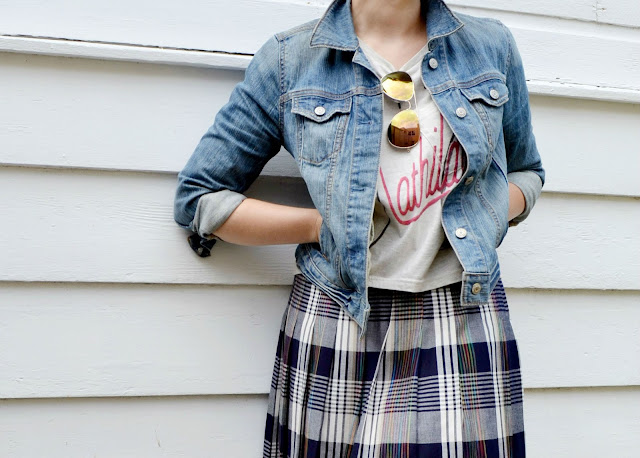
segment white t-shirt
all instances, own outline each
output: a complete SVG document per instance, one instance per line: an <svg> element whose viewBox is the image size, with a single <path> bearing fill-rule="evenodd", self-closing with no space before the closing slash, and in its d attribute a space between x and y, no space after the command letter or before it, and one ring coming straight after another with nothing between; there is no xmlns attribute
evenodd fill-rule
<svg viewBox="0 0 640 458"><path fill-rule="evenodd" d="M424 85L421 76L423 59L428 49L426 45L398 70L360 39L360 47L381 80L388 73L400 70L407 72L413 80L416 93L410 107L418 112L421 134L420 142L411 149L400 149L393 146L387 141L387 129L393 116L403 109L409 108L408 101L400 104L384 94L383 126L376 200L373 219L374 233L370 246L370 265L369 286L386 289L416 292L429 290L462 280L463 269L455 253L446 239L441 222L442 200L463 175L465 154L461 146Z"/></svg>

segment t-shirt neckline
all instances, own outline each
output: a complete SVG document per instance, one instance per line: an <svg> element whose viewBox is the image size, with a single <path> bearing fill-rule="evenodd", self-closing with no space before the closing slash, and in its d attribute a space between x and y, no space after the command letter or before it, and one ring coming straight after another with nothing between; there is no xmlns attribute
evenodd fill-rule
<svg viewBox="0 0 640 458"><path fill-rule="evenodd" d="M386 59L378 53L370 46L363 41L364 40L359 39L359 43L365 52L365 54L371 54L377 59L385 64L389 68L393 69L393 71L405 71L409 70L422 60L424 56L428 50L428 44L425 44L422 48L400 67L398 69Z"/></svg>

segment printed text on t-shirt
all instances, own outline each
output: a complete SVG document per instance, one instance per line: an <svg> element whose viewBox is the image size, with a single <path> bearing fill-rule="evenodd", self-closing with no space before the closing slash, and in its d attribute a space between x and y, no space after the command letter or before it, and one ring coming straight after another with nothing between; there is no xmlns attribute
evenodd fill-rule
<svg viewBox="0 0 640 458"><path fill-rule="evenodd" d="M387 202L396 220L403 225L408 225L419 219L426 209L446 196L460 180L463 173L462 167L463 155L460 143L454 138L447 147L447 153L443 162L444 147L444 119L440 114L440 129L434 126L434 132L440 131L439 145L433 145L431 157L423 157L423 137L409 154L410 164L407 164L406 173L398 173L394 176L385 173L382 165L379 171ZM415 149L417 149L417 157L415 157Z"/></svg>

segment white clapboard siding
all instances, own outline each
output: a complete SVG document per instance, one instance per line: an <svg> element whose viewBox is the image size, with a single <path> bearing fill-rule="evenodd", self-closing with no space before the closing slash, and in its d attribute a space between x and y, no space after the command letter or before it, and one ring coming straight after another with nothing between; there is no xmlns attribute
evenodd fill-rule
<svg viewBox="0 0 640 458"><path fill-rule="evenodd" d="M265 396L194 396L190 397L162 397L141 399L119 398L62 400L50 399L3 401L0 405L0 429L3 439L0 443L0 456L15 458L31 458L35 457L62 458L110 457L253 458L261 455L267 401ZM526 390L524 395L527 456L531 458L599 458L603 457L636 458L637 438L640 434L640 415L637 407L640 402L640 388L606 388L601 389L551 390Z"/></svg>
<svg viewBox="0 0 640 458"><path fill-rule="evenodd" d="M221 52L177 49L132 45L75 41L71 40L0 35L0 51L27 54L35 54L107 60L125 61L225 69L240 70L245 69L253 56L248 54L233 54ZM640 90L605 86L594 86L553 80L535 80L528 78L528 87L530 94L534 94L629 103L640 103Z"/></svg>
<svg viewBox="0 0 640 458"><path fill-rule="evenodd" d="M93 4L89 10L80 9L74 2L60 0L53 2L39 2L37 13L32 13L33 3L8 2L0 21L0 35L7 37L16 35L92 42L129 44L187 50L192 49L237 54L252 54L272 34L319 16L324 8L315 5L309 6L301 2L230 0L216 2L192 1L185 5L176 3L150 8L143 2L110 2L108 8L98 9ZM538 15L506 14L498 10L471 9L463 8L466 12L492 16L502 20L512 28L525 62L528 79L600 87L639 90L640 60L640 41L638 28L623 28L588 22L553 18L553 12L540 8ZM10 42L5 42L2 49L12 50ZM17 51L24 52L27 47L17 44ZM246 32L242 34L234 33L238 28ZM264 21L267 16L274 20Z"/></svg>
<svg viewBox="0 0 640 458"><path fill-rule="evenodd" d="M0 111L0 163L62 167L82 167L127 170L177 172L183 167L198 141L212 122L219 108L226 102L233 87L242 78L243 72L237 71L89 60L0 53L0 87L9 87L13 90L0 92L0 106L12 108ZM532 100L535 133L548 177L544 191L551 191L640 196L640 182L636 177L640 161L637 150L629 145L640 144L640 105L534 96ZM264 175L300 176L295 161L284 150L265 166ZM614 150L619 160L606 160ZM560 142L558 120L563 120ZM603 175L616 178L603 180Z"/></svg>
<svg viewBox="0 0 640 458"><path fill-rule="evenodd" d="M288 284L294 269L294 245L245 247L219 242L210 258L198 258L185 243L186 233L174 223L172 207L176 180L174 175L142 173L12 167L0 168L0 214L11 223L4 226L4 237L0 238L0 255L4 268L0 272L0 281L61 281L238 284ZM514 287L610 289L639 289L640 267L640 242L632 230L620 230L622 218L629 228L636 227L640 218L640 207L636 199L547 193L542 195L534 210L535 217L510 230L499 251L505 279ZM250 195L305 206L311 205L304 185L299 179L261 178Z"/></svg>
<svg viewBox="0 0 640 458"><path fill-rule="evenodd" d="M529 29L513 28L513 32L517 40L519 49L525 66L526 77L530 79L562 82L598 86L640 89L640 36L635 36L631 39L613 39L600 36L587 36L575 34L568 31L558 32Z"/></svg>
<svg viewBox="0 0 640 458"><path fill-rule="evenodd" d="M0 6L4 12L0 20L0 34L66 38L75 40L152 45L188 49L201 49L251 53L257 39L265 39L274 31L285 29L320 16L330 2L326 1L278 0L188 0L178 3L159 3L150 8L147 0L116 0L103 5L81 4L68 0L22 2L2 0ZM640 26L640 17L635 0L601 0L596 7L591 0L545 1L525 0L511 1L455 0L450 5L479 13L489 10L494 18L517 10L519 17L537 16L570 19L601 24ZM248 32L240 34L237 30Z"/></svg>
<svg viewBox="0 0 640 458"><path fill-rule="evenodd" d="M320 16L329 0L221 0L76 2L71 0L0 1L0 275L0 458L136 457L259 457L277 337L294 273L294 246L242 247L218 242L209 258L198 258L186 244L187 232L177 227L171 213L177 175L260 45L274 33ZM640 8L637 0L450 0L456 11L501 19L514 33L525 65L538 144L547 173L545 190L530 219L510 230L499 252L522 369L527 455L534 458L636 458L640 424L640 242L633 232L640 224L640 158ZM248 195L301 207L312 205L294 162L284 149L267 166Z"/></svg>
<svg viewBox="0 0 640 458"><path fill-rule="evenodd" d="M0 163L68 167L86 167L128 170L145 170L178 172L184 165L200 138L212 123L218 110L228 99L232 89L242 79L243 73L236 71L90 60L0 53L0 87L12 88L12 91L0 91L0 106L12 108L0 111ZM284 152L270 162L263 173L274 175L296 175L298 169L288 153Z"/></svg>
<svg viewBox="0 0 640 458"><path fill-rule="evenodd" d="M191 394L268 393L278 334L290 287L246 287L178 285L123 285L15 283L0 282L0 367L11 377L0 377L0 398L123 396ZM523 383L526 388L640 385L640 312L638 292L525 290L507 288L513 326L520 351Z"/></svg>
<svg viewBox="0 0 640 458"><path fill-rule="evenodd" d="M446 2L450 6L459 9L466 7L474 7L480 10L495 10L520 16L526 16L526 13L539 16L546 16L556 18L574 19L601 24L610 24L634 27L640 26L640 13L637 0L565 0L559 1L553 0L452 0ZM491 11L491 15L495 15L495 11Z"/></svg>
<svg viewBox="0 0 640 458"><path fill-rule="evenodd" d="M266 396L194 396L190 397L173 397L110 399L68 399L0 401L0 455L4 458L89 458L254 458L261 456L266 410Z"/></svg>

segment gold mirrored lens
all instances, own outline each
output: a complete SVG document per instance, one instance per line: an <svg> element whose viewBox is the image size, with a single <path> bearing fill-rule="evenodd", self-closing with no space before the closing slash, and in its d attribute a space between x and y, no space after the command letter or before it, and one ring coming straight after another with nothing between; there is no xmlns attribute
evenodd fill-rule
<svg viewBox="0 0 640 458"><path fill-rule="evenodd" d="M394 116L389 126L387 134L389 142L393 145L400 148L409 148L415 145L420 140L420 131L418 114L413 110L403 110Z"/></svg>
<svg viewBox="0 0 640 458"><path fill-rule="evenodd" d="M413 82L409 74L405 72L394 72L387 75L382 79L381 84L384 92L390 97L399 101L408 101L412 98L414 91L414 87Z"/></svg>

